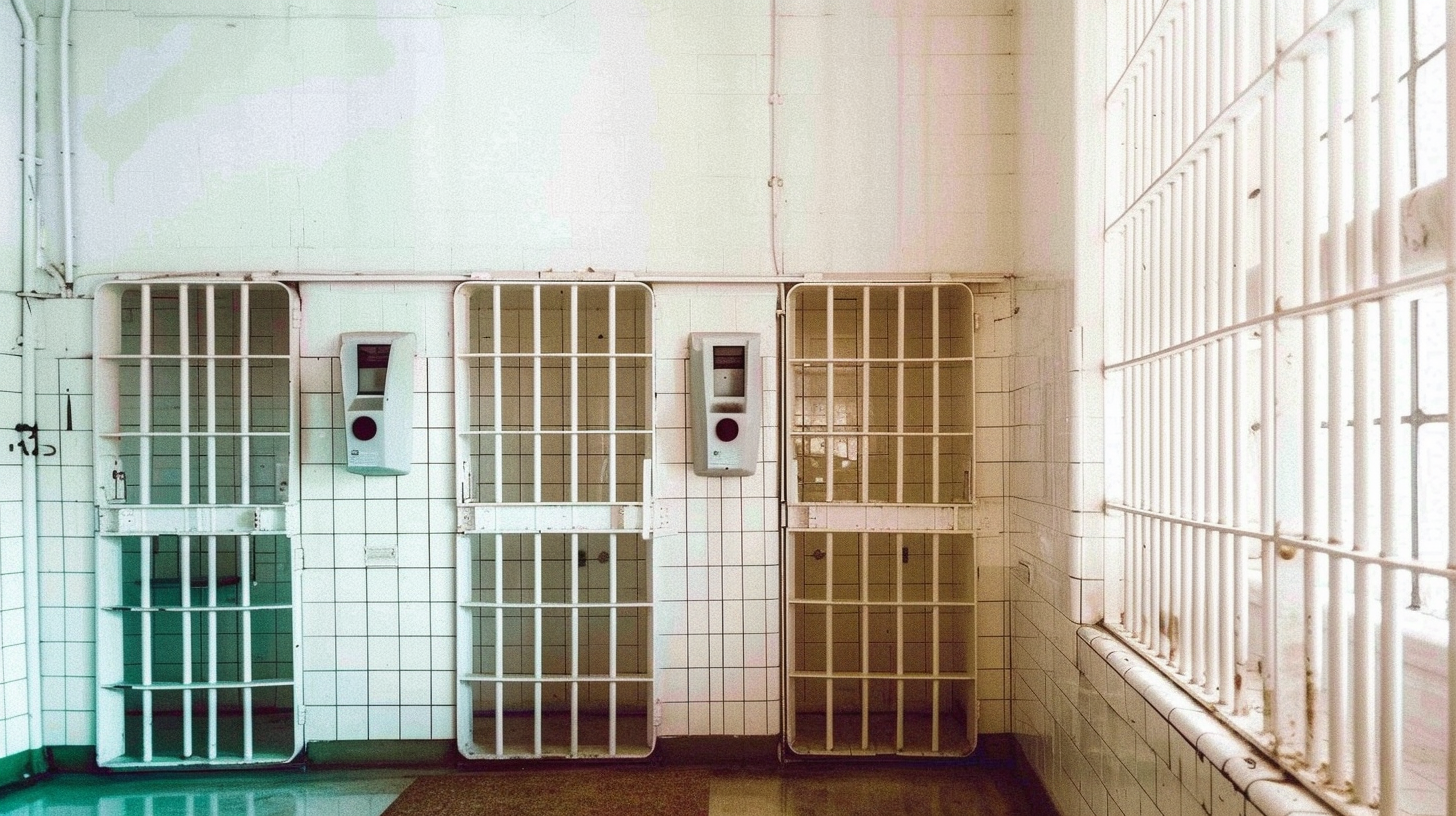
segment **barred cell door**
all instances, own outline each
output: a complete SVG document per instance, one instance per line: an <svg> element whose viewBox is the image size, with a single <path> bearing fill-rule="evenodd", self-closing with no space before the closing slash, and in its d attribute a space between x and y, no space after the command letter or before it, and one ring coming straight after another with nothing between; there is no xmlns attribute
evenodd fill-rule
<svg viewBox="0 0 1456 816"><path fill-rule="evenodd" d="M785 356L786 500L786 736L790 750L798 754L964 756L976 742L975 575L972 499L974 387L971 292L960 284L875 285L809 284L794 287L788 294Z"/></svg>
<svg viewBox="0 0 1456 816"><path fill-rule="evenodd" d="M455 357L459 535L457 546L458 746L466 758L646 756L654 744L650 527L652 435L651 291L638 283L474 283L461 285L455 299Z"/></svg>
<svg viewBox="0 0 1456 816"><path fill-rule="evenodd" d="M280 763L292 759L302 746L298 657L300 644L297 564L290 542L297 523L289 486L297 483L298 302L285 286L262 283L109 283L98 290L95 307L95 468L97 507L97 752L100 765L113 768Z"/></svg>

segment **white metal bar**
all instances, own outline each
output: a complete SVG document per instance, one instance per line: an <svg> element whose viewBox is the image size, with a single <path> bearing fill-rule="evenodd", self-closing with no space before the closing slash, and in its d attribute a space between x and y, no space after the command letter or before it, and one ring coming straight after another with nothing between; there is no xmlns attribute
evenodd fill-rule
<svg viewBox="0 0 1456 816"><path fill-rule="evenodd" d="M895 568L895 625L896 685L895 730L895 748L897 752L904 750L906 737L905 718L905 624L904 569L903 560L900 556L904 546L904 536L896 533L894 539L895 545L892 558Z"/></svg>
<svg viewBox="0 0 1456 816"><path fill-rule="evenodd" d="M574 285L570 289L570 352L568 393L570 401L569 415L570 429L569 464L570 471L569 484L569 501L574 503L580 501L580 486L581 482L580 463L580 413L579 409L581 400L580 385L580 326L581 322L580 307L580 287Z"/></svg>
<svg viewBox="0 0 1456 816"><path fill-rule="evenodd" d="M1452 59L1451 50L1456 42L1456 0L1447 0L1445 11L1447 55L1446 62L1446 135L1447 173L1445 181L1445 200L1446 268L1456 269L1456 214L1456 174L1456 96L1456 59ZM1456 699L1456 647L1456 614L1451 614L1448 601L1447 700L1446 813L1456 813L1456 704L1449 702ZM1456 389L1449 385L1456 382L1456 278L1451 278L1445 286L1447 318L1447 418L1456 418ZM1448 433L1447 565L1456 572L1456 433ZM1456 578L1448 582L1448 598L1456 598Z"/></svg>
<svg viewBox="0 0 1456 816"><path fill-rule="evenodd" d="M189 287L185 284L177 287L179 369L178 375L179 453L179 492L178 503L185 506L191 503L191 367L190 308ZM178 535L179 605L185 610L191 606L191 535ZM193 682L192 613L185 611L181 615L182 682L185 688ZM194 752L192 703L194 694L189 687L182 690L182 758L190 758Z"/></svg>
<svg viewBox="0 0 1456 816"><path fill-rule="evenodd" d="M1328 526L1324 521L1321 491L1320 420L1327 415L1319 385L1330 378L1320 341L1326 336L1324 316L1310 315L1302 320L1302 422L1301 513L1305 538L1328 538ZM1325 189L1319 169L1319 62L1313 55L1303 63L1302 116L1302 233L1301 254L1302 302L1311 303L1320 300L1320 197ZM1324 626L1319 611L1322 602L1320 580L1328 571L1326 556L1306 554L1303 565L1303 613L1304 665L1307 718L1303 751L1308 761L1319 767L1328 753L1328 718L1320 716L1326 694L1324 651ZM1306 2L1306 24L1313 20L1313 2Z"/></svg>
<svg viewBox="0 0 1456 816"><path fill-rule="evenodd" d="M238 655L244 685L242 689L242 751L245 760L252 760L255 752L254 739L254 707L253 690L250 685L254 678L252 641L253 632L251 587L254 579L251 562L254 543L252 536L244 535L238 537L240 626L241 631Z"/></svg>
<svg viewBox="0 0 1456 816"><path fill-rule="evenodd" d="M871 365L868 361L870 357L871 317L872 297L870 287L866 286L861 293L861 322L859 352L861 359L865 361L859 364L860 381L859 386L859 425L860 435L856 443L859 447L859 467L858 502L872 502L870 490L870 431Z"/></svg>
<svg viewBox="0 0 1456 816"><path fill-rule="evenodd" d="M1191 420L1190 460L1188 466L1189 511L1194 519L1208 521L1208 493L1217 479L1209 478L1208 469L1211 461L1208 431L1210 427L1208 413L1209 403L1208 374L1211 370L1207 347L1194 349L1190 357L1189 403ZM1192 164L1190 184L1190 243L1189 255L1191 282L1189 335L1196 336L1206 331L1207 287L1209 283L1206 250L1208 210L1206 192L1208 164L1206 154ZM1196 685L1207 685L1209 639L1207 577L1211 572L1208 560L1207 531L1190 527L1191 540L1189 590L1191 617L1189 621L1190 651L1189 680ZM1201 62L1200 54L1194 65L1195 74ZM1201 110L1201 105L1195 103L1194 110Z"/></svg>
<svg viewBox="0 0 1456 816"><path fill-rule="evenodd" d="M153 315L152 286L142 285L140 297L141 321L139 343L140 356L139 385L139 427L144 431L152 431L153 370L150 355L152 351ZM140 601L144 609L151 606L153 571L152 549L156 542L154 538L148 536L140 539ZM153 621L151 611L142 611L141 616L141 629L140 638L143 686L150 686L153 681ZM142 728L143 762L152 762L154 758L154 695L149 689L142 691ZM151 439L143 437L139 440L140 504L150 505L152 501L152 470Z"/></svg>
<svg viewBox="0 0 1456 816"><path fill-rule="evenodd" d="M1379 809L1382 816L1394 816L1401 812L1402 799L1404 646L1397 589L1399 573L1389 567L1382 569L1379 664ZM1383 285L1396 281L1400 270L1400 230L1398 158L1407 145L1397 139L1396 55L1399 24L1395 0L1379 1L1379 202L1378 279ZM1410 544L1397 539L1395 441L1400 428L1396 403L1395 362L1395 300L1386 297L1379 302L1380 418L1380 553L1387 558L1400 557ZM1414 68L1408 81L1415 83Z"/></svg>
<svg viewBox="0 0 1456 816"><path fill-rule="evenodd" d="M825 455L824 478L825 501L835 501L835 454L833 436L836 424L835 398L836 398L834 357L835 353L835 287L829 285L825 290L826 357L829 361L825 366L826 386L825 404L826 432L831 435L825 438Z"/></svg>
<svg viewBox="0 0 1456 816"><path fill-rule="evenodd" d="M1219 218L1220 324L1238 323L1234 302L1241 289L1236 241L1240 194L1236 179L1240 158L1239 128L1235 127L1218 139L1221 161ZM1238 434L1235 429L1242 427L1238 405L1237 358L1242 350L1236 333L1220 338L1220 437L1219 471L1232 477L1220 479L1219 518L1223 524L1235 524L1242 520L1237 505L1236 483L1241 478ZM1236 674L1238 662L1238 632L1240 627L1235 604L1239 539L1231 534L1221 534L1219 544L1219 618L1221 622L1219 702L1232 710L1236 705ZM1225 17L1223 66L1226 88L1231 87L1232 57L1230 3L1224 3Z"/></svg>
<svg viewBox="0 0 1456 816"><path fill-rule="evenodd" d="M505 674L504 661L504 556L505 536L498 534L494 537L494 581L496 608L494 612L494 626L495 708L495 752L498 756L505 754L504 739L505 695L503 678ZM496 303L499 304L499 287L494 287L497 297ZM501 343L498 332L495 336L497 346ZM496 413L498 424L500 420L500 414Z"/></svg>
<svg viewBox="0 0 1456 816"><path fill-rule="evenodd" d="M491 287L492 300L491 317L493 398L494 492L494 502L504 502L504 449L503 418L504 402L503 389L502 332L503 328L502 305L502 286L496 285ZM501 541L498 537L497 542L497 553L499 558ZM499 708L497 723L501 714Z"/></svg>
<svg viewBox="0 0 1456 816"><path fill-rule="evenodd" d="M535 353L532 359L532 437L533 443L532 466L532 490L533 502L544 502L543 487L543 450L542 361L540 355L543 351L541 286L533 286L531 290L532 296L532 348ZM540 542L538 538L537 542L538 558ZM540 752L539 739L536 753ZM537 591L540 590L538 577ZM540 634L538 621L538 640ZM538 660L538 676L540 665Z"/></svg>
<svg viewBox="0 0 1456 816"><path fill-rule="evenodd" d="M532 638L533 646L534 705L533 710L533 752L537 755L543 754L543 684L544 670L543 647L544 634L543 625L543 536L539 532L532 536L533 599L532 616L534 629ZM533 287L533 297L538 318L536 322L537 348L539 348L539 302L540 287ZM540 473L538 469L535 475L539 495ZM539 390L536 397L539 428Z"/></svg>
<svg viewBox="0 0 1456 816"><path fill-rule="evenodd" d="M869 592L869 533L859 533L859 671L869 674ZM869 750L869 677L859 679L859 750Z"/></svg>
<svg viewBox="0 0 1456 816"><path fill-rule="evenodd" d="M609 622L609 675L614 678L618 677L620 670L618 659L619 633L619 607L620 601L618 579L619 555L617 534L610 534L609 539ZM614 681L609 688L608 724L609 740L609 755L616 756L618 735L617 686Z"/></svg>
<svg viewBox="0 0 1456 816"><path fill-rule="evenodd" d="M905 290L901 287L896 289L896 345L895 349L896 369L896 389L895 468L896 466L894 502L898 504L905 502L905 454L906 408L904 399L906 380L905 356L906 336L906 313Z"/></svg>
<svg viewBox="0 0 1456 816"><path fill-rule="evenodd" d="M215 506L218 501L218 471L217 428L218 408L216 348L217 344L216 288L209 284L205 287L206 305L207 405L207 503ZM207 616L208 643L207 656L207 677L210 685L219 682L217 655L218 604L217 535L209 535L206 540L207 578L207 601L209 609ZM216 760L218 747L217 713L218 709L218 690L214 687L207 690L207 755L210 760Z"/></svg>
<svg viewBox="0 0 1456 816"><path fill-rule="evenodd" d="M618 414L617 355L618 351L617 338L618 327L617 320L617 287L609 287L607 291L608 297L607 317L608 321L607 341L608 345L608 427L612 433L608 436L608 501L618 501Z"/></svg>
<svg viewBox="0 0 1456 816"><path fill-rule="evenodd" d="M833 752L835 740L834 715L835 706L833 680L835 674L834 645L834 568L836 557L834 550L835 535L831 532L825 534L825 603L823 607L825 619L825 734L824 750Z"/></svg>
<svg viewBox="0 0 1456 816"><path fill-rule="evenodd" d="M930 290L931 301L930 306L931 360L931 491L929 497L930 502L941 502L941 446L943 430L942 423L942 406L940 354L942 350L940 313L941 307L941 287L936 286ZM962 499L968 503L974 500L974 496L966 495ZM974 439L972 439L972 448L974 451Z"/></svg>
<svg viewBox="0 0 1456 816"><path fill-rule="evenodd" d="M1277 76L1273 88L1262 100L1259 127L1260 145L1259 248L1261 287L1260 311L1267 315L1274 315L1283 258L1276 248L1276 207L1282 195L1279 185L1279 155L1275 124L1283 83ZM1274 529L1277 521L1278 459L1276 406L1278 337L1280 326L1277 317L1265 323L1260 333L1259 444L1259 508L1260 530ZM1277 625L1280 605L1277 554L1273 548L1266 546L1260 548L1262 640L1264 654L1260 664L1266 691L1265 729L1279 737L1286 704L1280 692L1281 634ZM1266 16L1260 26L1261 34L1268 38L1273 33ZM1272 15L1272 4L1262 3L1261 7Z"/></svg>
<svg viewBox="0 0 1456 816"><path fill-rule="evenodd" d="M1374 802L1376 779L1375 671L1375 622L1371 607L1375 592L1369 567L1355 566L1354 654L1353 681L1354 794L1360 802ZM1354 265L1357 289L1374 283L1371 231L1372 204L1368 170L1372 151L1370 127L1371 85L1368 69L1372 21L1364 10L1355 15L1354 37L1353 168L1355 254ZM1363 303L1355 307L1354 406L1354 546L1357 551L1372 551L1372 520L1371 483L1370 438L1372 425L1370 367L1372 304Z"/></svg>
<svg viewBox="0 0 1456 816"><path fill-rule="evenodd" d="M1347 163L1345 150L1346 40L1341 28L1328 33L1327 87L1328 97L1326 161L1328 185L1327 212L1327 260L1323 294L1327 301L1349 290L1346 242L1337 238L1344 227L1343 204ZM1345 606L1347 565L1342 559L1330 558L1327 563L1328 605L1326 620L1329 647L1326 664L1328 699L1327 712L1329 741L1328 780L1339 787L1349 780L1350 685L1349 680L1349 621ZM1345 524L1345 429L1347 334L1348 312L1332 312L1327 319L1327 346L1329 350L1327 503L1328 537L1331 545L1343 548L1349 540Z"/></svg>

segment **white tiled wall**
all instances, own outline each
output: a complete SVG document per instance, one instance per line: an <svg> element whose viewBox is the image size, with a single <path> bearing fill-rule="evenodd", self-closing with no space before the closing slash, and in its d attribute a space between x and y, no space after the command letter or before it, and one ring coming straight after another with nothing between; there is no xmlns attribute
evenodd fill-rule
<svg viewBox="0 0 1456 816"><path fill-rule="evenodd" d="M23 572L24 558L21 529L21 487L19 450L8 443L0 449L0 758L29 750L29 710L26 679L31 669L26 661L24 609L26 601ZM0 355L0 415L19 417L20 361L16 355Z"/></svg>
<svg viewBox="0 0 1456 816"><path fill-rule="evenodd" d="M780 733L780 685L778 491L777 286L691 285L656 286L655 301L657 463L654 478L660 525L654 541L658 691L661 708L660 735L756 735ZM761 452L755 474L747 477L704 477L693 474L688 386L688 334L695 331L759 333L763 375Z"/></svg>
<svg viewBox="0 0 1456 816"><path fill-rule="evenodd" d="M95 598L94 594L95 514L92 486L91 360L41 355L37 373L38 400L37 417L43 445L54 446L55 455L44 455L38 460L40 535L40 582L41 634L40 655L43 741L48 745L94 745Z"/></svg>

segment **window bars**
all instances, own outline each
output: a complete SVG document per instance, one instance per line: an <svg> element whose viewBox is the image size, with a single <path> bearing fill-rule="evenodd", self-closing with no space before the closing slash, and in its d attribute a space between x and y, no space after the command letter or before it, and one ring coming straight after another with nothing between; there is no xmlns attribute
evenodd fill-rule
<svg viewBox="0 0 1456 816"><path fill-rule="evenodd" d="M1109 61L1106 262L1109 282L1109 387L1120 407L1121 459L1108 485L1125 540L1121 600L1110 605L1108 623L1340 809L1386 813L1456 812L1447 783L1454 728L1431 724L1433 707L1451 709L1447 601L1451 579L1451 416L1452 277L1451 66L1444 47L1452 22L1448 3L1423 1L1113 0L1107 7Z"/></svg>

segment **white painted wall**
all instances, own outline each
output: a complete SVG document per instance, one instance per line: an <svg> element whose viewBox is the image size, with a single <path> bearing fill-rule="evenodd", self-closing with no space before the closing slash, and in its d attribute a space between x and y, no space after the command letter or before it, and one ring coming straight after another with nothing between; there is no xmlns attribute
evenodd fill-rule
<svg viewBox="0 0 1456 816"><path fill-rule="evenodd" d="M658 274L766 274L775 270L770 247L771 173L782 179L779 231L787 271L926 272L1004 271L1013 259L1015 214L1010 195L1016 156L1011 18L1004 0L965 3L793 0L778 3L778 110L769 105L774 34L769 0L525 0L521 2L381 0L361 15L358 2L239 0L219 14L216 4L170 0L77 1L73 25L78 272L88 278L126 272L220 270L447 272L592 268Z"/></svg>

